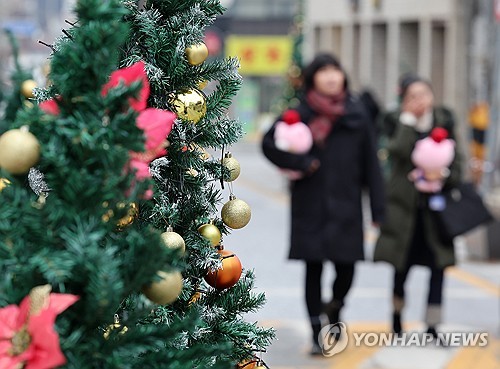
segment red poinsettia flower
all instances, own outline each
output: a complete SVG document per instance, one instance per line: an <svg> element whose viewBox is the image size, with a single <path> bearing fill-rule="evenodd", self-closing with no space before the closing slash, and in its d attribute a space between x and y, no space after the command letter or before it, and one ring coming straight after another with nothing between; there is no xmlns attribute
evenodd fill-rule
<svg viewBox="0 0 500 369"><path fill-rule="evenodd" d="M0 309L0 369L50 369L64 364L66 360L60 349L59 338L54 328L56 317L79 299L77 295L50 293L50 286L41 286L33 289L29 296L25 297L19 306L10 305Z"/></svg>
<svg viewBox="0 0 500 369"><path fill-rule="evenodd" d="M137 81L142 81L141 88L138 98L129 98L129 105L135 110L139 112L145 109L147 105L147 101L150 91L149 81L144 70L145 64L143 61L139 61L131 66L117 70L111 73L109 80L102 88L101 92L102 96L106 96L109 90L122 84L128 86ZM60 110L57 102L57 98L53 98L48 100L44 101L39 104L40 109L44 111L45 113L53 115L60 115Z"/></svg>
<svg viewBox="0 0 500 369"><path fill-rule="evenodd" d="M130 166L136 170L136 178L140 180L150 177L149 168L149 163L156 158L166 155L167 152L165 148L168 144L167 137L171 130L176 117L175 113L154 108L148 108L140 113L136 122L137 127L143 130L146 138L145 146L146 152L130 152Z"/></svg>
<svg viewBox="0 0 500 369"><path fill-rule="evenodd" d="M142 81L141 89L138 98L129 98L129 105L135 110L139 112L145 109L147 105L147 100L150 93L150 88L149 81L145 72L145 64L143 61L139 61L131 66L117 70L112 73L108 82L103 87L101 92L102 96L106 96L109 90L122 84L128 86L137 81Z"/></svg>
<svg viewBox="0 0 500 369"><path fill-rule="evenodd" d="M136 122L137 127L144 131L145 137L145 152L130 152L131 158L128 167L135 170L136 179L141 180L150 177L149 168L149 163L156 158L166 155L167 135L168 137L177 116L172 112L153 108L147 108L147 102L150 92L150 86L145 69L145 64L142 60L130 66L117 70L111 73L109 80L103 87L101 91L102 96L106 96L110 90L117 87L121 84L128 86L138 81L142 81L141 89L137 98L128 98L129 106L139 113ZM60 111L57 102L57 98L44 101L39 105L42 110L49 114L59 115ZM151 197L149 191L147 197Z"/></svg>
<svg viewBox="0 0 500 369"><path fill-rule="evenodd" d="M149 163L158 157L166 155L166 149L167 139L176 118L175 113L154 108L150 108L146 109L148 99L150 92L150 87L145 68L145 63L140 61L127 68L119 69L111 74L109 82L103 86L102 95L105 97L109 90L118 86L122 83L129 85L137 81L142 81L142 86L138 99L129 99L130 106L140 113L136 121L136 126L144 131L146 140L145 145L145 152L130 152L131 159L129 164L130 168L136 170L136 179L141 180L150 177L149 168Z"/></svg>

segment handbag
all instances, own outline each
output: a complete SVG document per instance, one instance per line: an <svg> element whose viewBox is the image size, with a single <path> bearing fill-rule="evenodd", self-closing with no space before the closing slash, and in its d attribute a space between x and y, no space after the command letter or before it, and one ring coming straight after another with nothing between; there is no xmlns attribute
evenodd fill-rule
<svg viewBox="0 0 500 369"><path fill-rule="evenodd" d="M443 191L444 200L445 200L444 208L440 211L435 211L442 233L445 238L452 239L457 236L461 235L481 225L493 220L493 216L484 204L482 198L475 189L474 184L467 182L463 182L457 186Z"/></svg>

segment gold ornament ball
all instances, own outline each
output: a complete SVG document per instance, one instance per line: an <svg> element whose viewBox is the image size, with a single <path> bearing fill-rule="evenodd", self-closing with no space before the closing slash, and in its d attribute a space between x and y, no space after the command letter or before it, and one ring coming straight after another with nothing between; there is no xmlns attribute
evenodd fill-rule
<svg viewBox="0 0 500 369"><path fill-rule="evenodd" d="M198 44L192 45L186 48L185 51L188 61L190 64L195 66L200 64L204 62L208 56L209 52L207 47L204 43L200 43Z"/></svg>
<svg viewBox="0 0 500 369"><path fill-rule="evenodd" d="M165 305L169 304L173 302L177 299L181 292L183 287L183 281L181 273L178 271L170 272L158 271L157 274L162 280L155 281L148 285L143 288L143 292L146 297L153 302L161 305Z"/></svg>
<svg viewBox="0 0 500 369"><path fill-rule="evenodd" d="M180 249L181 253L185 253L185 242L183 238L177 233L175 232L169 227L165 233L164 231L161 235L162 240L165 245L169 248L176 249Z"/></svg>
<svg viewBox="0 0 500 369"><path fill-rule="evenodd" d="M23 174L28 172L30 168L34 166L40 159L40 145L36 137L28 131L23 129L11 129L0 136L0 166L12 174L17 175Z"/></svg>
<svg viewBox="0 0 500 369"><path fill-rule="evenodd" d="M215 225L211 224L204 224L198 228L198 232L205 238L209 240L212 246L216 246L219 245L222 236L220 231Z"/></svg>
<svg viewBox="0 0 500 369"><path fill-rule="evenodd" d="M248 224L251 218L251 211L250 207L247 203L242 200L238 199L234 197L231 197L229 202L225 203L221 210L221 216L224 223L228 226L233 229L238 229L242 228Z"/></svg>
<svg viewBox="0 0 500 369"><path fill-rule="evenodd" d="M239 162L229 153L228 152L222 160L222 165L223 165L228 169L230 173L230 177L227 179L224 181L231 182L235 180L239 177L241 169L240 166Z"/></svg>
<svg viewBox="0 0 500 369"><path fill-rule="evenodd" d="M117 225L118 229L122 229L128 226L133 223L138 216L139 212L139 208L137 204L133 202L128 205L128 206L127 214L118 220ZM122 209L126 207L127 205L124 203L120 203L118 204L117 205L118 209Z"/></svg>
<svg viewBox="0 0 500 369"><path fill-rule="evenodd" d="M205 116L207 109L206 100L204 94L200 91L196 89L187 89L169 94L167 100L169 107L179 118L196 123L200 121Z"/></svg>
<svg viewBox="0 0 500 369"><path fill-rule="evenodd" d="M0 178L0 192L2 192L2 190L10 185L11 183L8 179L4 178Z"/></svg>
<svg viewBox="0 0 500 369"><path fill-rule="evenodd" d="M37 87L37 83L33 80L31 79L29 79L22 82L20 90L22 95L26 98L34 98L33 89Z"/></svg>

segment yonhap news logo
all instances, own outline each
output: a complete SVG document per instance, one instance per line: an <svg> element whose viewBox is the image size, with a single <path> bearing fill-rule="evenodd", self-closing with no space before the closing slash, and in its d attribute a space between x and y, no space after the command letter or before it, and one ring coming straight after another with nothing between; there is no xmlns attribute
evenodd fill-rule
<svg viewBox="0 0 500 369"><path fill-rule="evenodd" d="M337 323L328 325L322 328L319 335L319 342L324 356L329 357L340 353L346 349L350 339L352 344L356 347L364 346L371 347L424 347L428 345L451 347L483 347L488 345L489 334L485 332L438 332L436 336L430 333L416 332L410 332L398 334L386 332L352 332L350 338L346 324L342 322Z"/></svg>
<svg viewBox="0 0 500 369"><path fill-rule="evenodd" d="M345 350L348 344L349 339L347 330L347 326L342 321L337 323L328 325L322 328L319 335L319 341L324 357L330 357Z"/></svg>
<svg viewBox="0 0 500 369"><path fill-rule="evenodd" d="M354 346L383 347L408 347L412 346L419 347L423 347L430 344L437 346L454 347L463 347L474 346L483 347L488 344L488 333L454 332L437 333L437 337L430 333L415 332L411 332L399 334L389 333L361 333L357 332L353 334Z"/></svg>

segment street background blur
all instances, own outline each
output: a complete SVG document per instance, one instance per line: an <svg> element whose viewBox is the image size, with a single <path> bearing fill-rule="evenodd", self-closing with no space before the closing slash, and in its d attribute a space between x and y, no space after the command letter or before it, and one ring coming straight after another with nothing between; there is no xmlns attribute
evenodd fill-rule
<svg viewBox="0 0 500 369"><path fill-rule="evenodd" d="M500 220L500 0L222 0L227 9L206 32L205 42L212 58L235 56L240 57L244 83L229 112L244 122L247 135L232 151L242 165L242 177L234 184L238 192L252 207L252 222L245 230L230 236L247 268L256 268L258 288L266 292L270 303L255 316L262 324L277 327L279 339L264 357L273 369L330 367L355 368L423 368L500 368ZM466 176L477 184L490 208L499 220L457 239L456 246L459 264L448 272L445 290L445 330L489 331L492 338L486 350L467 349L459 350L398 351L351 348L332 360L310 359L307 355L308 329L302 295L302 264L286 261L288 242L288 199L285 179L263 157L259 149L259 139L278 113L295 100L294 91L301 65L306 64L319 50L336 53L349 74L351 88L356 92L371 91L384 110L397 105L397 80L402 73L413 72L432 81L437 101L452 109L459 125L460 138L467 157ZM38 85L45 86L50 48L37 41L51 45L73 19L73 0L18 0L1 2L0 11L0 28L12 31L19 44L20 64L31 72ZM390 312L390 268L368 262L359 264L360 273L350 296L343 319L356 331L387 331ZM427 272L418 268L409 281L410 287L418 291L405 316L411 327L418 329L423 310ZM0 89L5 96L12 86L9 77L14 69L12 50L3 31L0 35ZM368 225L366 244L368 256L377 235Z"/></svg>

